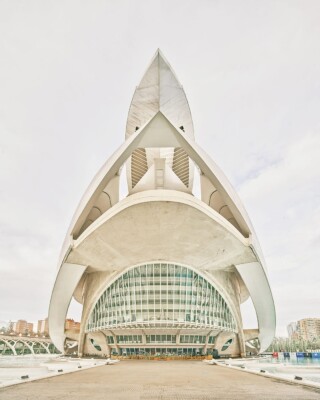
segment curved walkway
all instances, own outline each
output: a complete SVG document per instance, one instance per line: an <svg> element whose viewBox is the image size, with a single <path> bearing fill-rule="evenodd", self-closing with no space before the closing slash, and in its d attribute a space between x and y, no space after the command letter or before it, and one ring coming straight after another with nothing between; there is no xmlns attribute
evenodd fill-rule
<svg viewBox="0 0 320 400"><path fill-rule="evenodd" d="M294 384L284 383L275 379L255 375L232 369L208 365L198 361L157 361L127 360L114 365L94 368L56 377L49 378L6 388L0 390L0 398L8 400L28 399L37 400L47 399L52 400L106 400L154 400L158 399L203 400L215 399L224 400L250 400L291 399L311 400L320 398L320 390L313 389Z"/></svg>

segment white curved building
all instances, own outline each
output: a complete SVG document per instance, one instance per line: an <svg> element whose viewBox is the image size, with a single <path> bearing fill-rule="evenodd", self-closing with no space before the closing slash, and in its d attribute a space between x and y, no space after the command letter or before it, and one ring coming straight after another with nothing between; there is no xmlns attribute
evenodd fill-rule
<svg viewBox="0 0 320 400"><path fill-rule="evenodd" d="M219 168L195 142L191 114L184 90L161 52L157 51L133 96L127 122L125 142L102 167L89 186L76 211L64 244L49 309L49 329L51 338L58 349L64 352L66 338L77 339L79 355L90 354L153 354L157 353L188 354L226 353L234 356L245 355L247 341L258 338L261 351L265 350L273 339L275 330L275 311L262 254L250 220L237 195ZM65 331L64 322L72 296L83 305L80 333ZM259 329L249 331L243 330L240 306L250 295L256 311ZM125 163L129 195L119 201L119 175ZM200 171L201 200L193 195L193 179L195 167Z"/></svg>

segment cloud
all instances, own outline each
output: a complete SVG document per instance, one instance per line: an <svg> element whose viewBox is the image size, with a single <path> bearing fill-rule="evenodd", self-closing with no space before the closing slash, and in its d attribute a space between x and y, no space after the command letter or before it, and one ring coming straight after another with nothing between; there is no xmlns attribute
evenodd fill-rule
<svg viewBox="0 0 320 400"><path fill-rule="evenodd" d="M240 189L240 194L252 220L255 227L263 249L268 267L278 313L279 328L283 333L286 321L295 320L315 314L314 304L320 304L320 293L318 289L318 284L320 277L318 262L320 258L320 147L320 131L315 131L307 134L292 143L284 153L282 159L276 163L265 168L256 177L245 182Z"/></svg>

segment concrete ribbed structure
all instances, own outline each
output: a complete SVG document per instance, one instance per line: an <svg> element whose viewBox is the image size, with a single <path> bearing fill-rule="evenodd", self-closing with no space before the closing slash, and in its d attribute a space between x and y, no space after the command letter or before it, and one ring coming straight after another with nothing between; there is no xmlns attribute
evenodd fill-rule
<svg viewBox="0 0 320 400"><path fill-rule="evenodd" d="M49 325L50 335L57 348L64 352L66 338L77 340L79 354L117 355L167 353L191 355L217 353L234 356L245 355L248 341L258 339L260 352L265 350L273 339L275 328L275 310L264 261L256 235L242 203L221 170L195 142L192 118L184 90L161 52L157 51L134 94L129 110L124 143L101 168L88 188L77 209L64 242L58 272L51 299L49 313ZM80 333L64 331L64 321L72 297L83 305ZM240 306L251 296L257 315L258 329L244 330ZM128 194L123 200L119 198L119 176L126 163ZM200 171L200 198L195 197L193 185L194 172Z"/></svg>

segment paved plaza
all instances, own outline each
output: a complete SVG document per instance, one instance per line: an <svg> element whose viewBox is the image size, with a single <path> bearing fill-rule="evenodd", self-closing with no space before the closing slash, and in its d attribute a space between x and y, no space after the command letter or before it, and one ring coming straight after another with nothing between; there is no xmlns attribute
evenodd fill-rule
<svg viewBox="0 0 320 400"><path fill-rule="evenodd" d="M0 390L0 400L39 400L43 399L58 400L103 400L107 399L124 400L140 400L170 399L189 400L230 399L242 400L299 399L303 400L320 399L320 390L313 389L282 382L277 380L222 367L208 365L199 361L155 361L127 360L114 365L98 367L6 388Z"/></svg>

